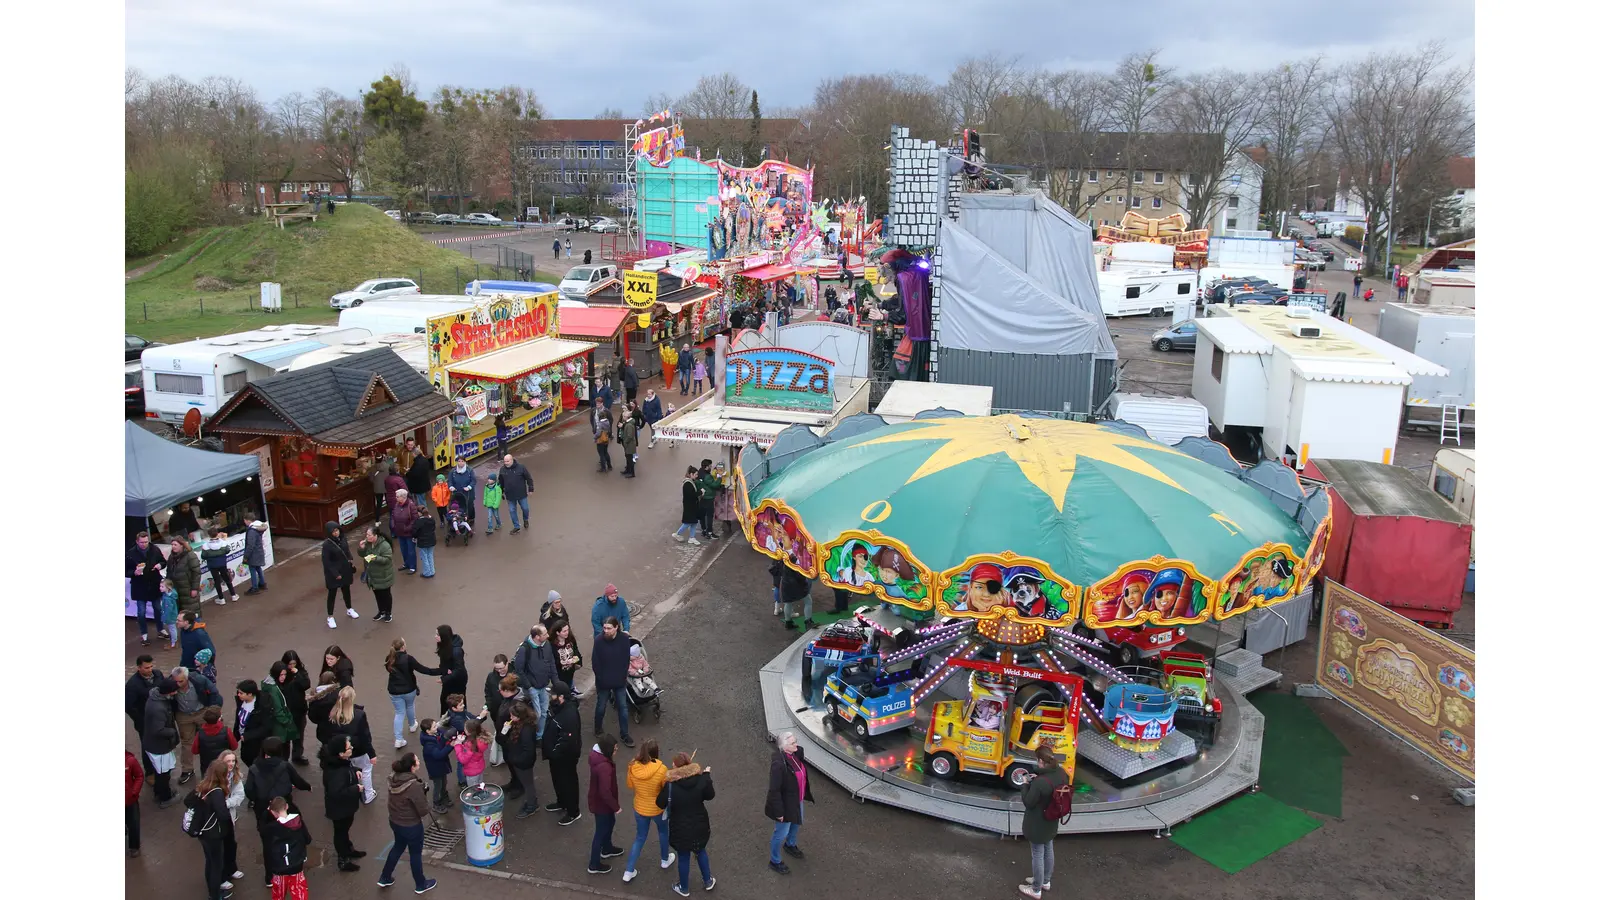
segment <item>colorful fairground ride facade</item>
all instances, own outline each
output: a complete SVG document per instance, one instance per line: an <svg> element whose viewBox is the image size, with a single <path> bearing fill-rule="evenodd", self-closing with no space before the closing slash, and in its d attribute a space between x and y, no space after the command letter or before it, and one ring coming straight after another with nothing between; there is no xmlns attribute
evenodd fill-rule
<svg viewBox="0 0 1600 900"><path fill-rule="evenodd" d="M741 453L734 483L746 536L758 551L827 586L875 600L808 639L800 677L822 687L823 708L833 724L877 743L901 728L920 773L942 779L966 775L992 776L1013 789L1025 785L1039 747L1050 746L1072 772L1082 754L1117 782L1196 756L1195 740L1213 740L1225 709L1208 657L1180 649L1191 632L1299 596L1321 566L1328 535L1328 501L1321 489L1305 492L1293 472L1274 463L1245 470L1215 442L1190 437L1175 447L1155 442L1125 423L1090 424L1023 415L972 417L926 413L908 424L886 425L872 414L853 417L825 436L790 428L765 452L751 445Z"/></svg>

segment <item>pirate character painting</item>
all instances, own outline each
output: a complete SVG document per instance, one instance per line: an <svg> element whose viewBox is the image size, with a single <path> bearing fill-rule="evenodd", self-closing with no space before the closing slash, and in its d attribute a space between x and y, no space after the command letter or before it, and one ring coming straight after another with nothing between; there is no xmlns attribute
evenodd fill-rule
<svg viewBox="0 0 1600 900"><path fill-rule="evenodd" d="M865 587L877 582L877 568L871 564L871 548L864 541L852 540L846 544L843 562L833 572L834 580L839 583L860 587Z"/></svg>
<svg viewBox="0 0 1600 900"><path fill-rule="evenodd" d="M948 584L943 594L943 604L951 612L985 614L1008 608L1016 611L1016 617L1057 620L1067 615L1071 604L1060 584L1044 575L1038 566L1025 564L1007 566L992 562L980 562L956 577Z"/></svg>
<svg viewBox="0 0 1600 900"><path fill-rule="evenodd" d="M1254 557L1228 582L1220 612L1225 615L1248 606L1252 600L1259 600L1264 604L1286 596L1293 581L1293 568L1288 559L1278 552L1268 556Z"/></svg>

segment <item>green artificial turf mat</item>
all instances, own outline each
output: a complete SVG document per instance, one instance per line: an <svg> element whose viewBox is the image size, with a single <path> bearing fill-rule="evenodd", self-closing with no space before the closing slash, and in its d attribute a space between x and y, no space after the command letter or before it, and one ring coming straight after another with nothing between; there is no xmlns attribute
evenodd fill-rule
<svg viewBox="0 0 1600 900"><path fill-rule="evenodd" d="M1293 752L1310 752L1348 756L1349 752L1333 732L1326 727L1305 699L1290 693L1257 693L1248 698L1249 702L1266 717L1265 738L1268 744L1278 744Z"/></svg>
<svg viewBox="0 0 1600 900"><path fill-rule="evenodd" d="M1342 758L1335 756L1299 756L1264 749L1260 769L1259 784L1262 790L1274 799L1301 809L1337 818L1342 818Z"/></svg>
<svg viewBox="0 0 1600 900"><path fill-rule="evenodd" d="M1229 874L1236 873L1319 828L1321 823L1306 814L1262 793L1241 795L1172 829L1172 841Z"/></svg>

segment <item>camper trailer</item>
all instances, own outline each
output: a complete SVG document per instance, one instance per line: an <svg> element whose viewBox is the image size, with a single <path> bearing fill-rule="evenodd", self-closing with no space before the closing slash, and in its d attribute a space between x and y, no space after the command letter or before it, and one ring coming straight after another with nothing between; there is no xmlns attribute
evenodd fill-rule
<svg viewBox="0 0 1600 900"><path fill-rule="evenodd" d="M179 428L193 409L203 418L211 416L219 407L252 380L285 371L296 357L349 339L370 337L371 331L346 326L285 324L176 344L148 347L141 355L146 417ZM376 304L364 304L363 309L372 309Z"/></svg>
<svg viewBox="0 0 1600 900"><path fill-rule="evenodd" d="M1475 526L1475 449L1440 449L1434 458L1429 476L1429 483L1434 492L1438 494ZM1475 530L1472 545L1472 558L1475 563Z"/></svg>
<svg viewBox="0 0 1600 900"><path fill-rule="evenodd" d="M1097 272L1102 310L1107 317L1142 315L1158 316L1170 313L1181 303L1192 304L1199 288L1194 270L1149 269L1112 269Z"/></svg>
<svg viewBox="0 0 1600 900"><path fill-rule="evenodd" d="M340 312L339 326L365 329L371 334L425 334L427 321L432 318L472 310L480 299L457 295L421 295L402 299L377 301Z"/></svg>

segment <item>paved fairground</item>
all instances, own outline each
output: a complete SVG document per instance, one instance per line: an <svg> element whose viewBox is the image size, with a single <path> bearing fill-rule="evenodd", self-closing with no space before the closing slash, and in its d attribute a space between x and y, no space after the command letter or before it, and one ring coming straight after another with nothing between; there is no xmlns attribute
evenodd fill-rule
<svg viewBox="0 0 1600 900"><path fill-rule="evenodd" d="M375 622L373 595L359 584L354 588L362 618L326 628L322 570L315 552L285 559L267 572L269 592L223 606L205 606L229 723L234 715L233 686L243 678L262 679L285 650L294 649L316 670L325 646L337 643L355 663L354 683L371 722L379 774L394 760L383 660L391 639L403 635L419 658L429 663L436 626L449 623L464 640L473 710L494 653L513 653L550 589L560 591L580 625L606 582L616 583L632 612L632 634L644 642L665 692L661 720L633 726L634 740L657 739L665 757L681 749L714 770L710 852L718 895L739 898L1012 898L1028 869L1028 844L878 805L863 805L819 775L800 841L807 854L783 877L766 866L771 823L763 814L771 752L756 671L798 636L772 615L768 563L738 536L697 547L674 542L684 467L721 453L705 445L641 447L637 479L597 471L589 432L581 415L512 447L534 476L533 528L438 548L436 579L399 574L392 623ZM1457 779L1334 700L1312 700L1312 709L1345 747L1341 817L1312 814L1321 827L1232 875L1150 832L1059 839L1053 895L1075 897L1338 898L1463 898L1474 892L1474 811L1451 799ZM670 896L672 879L653 862L654 834L634 881L624 885L618 858L608 876L585 873L593 817L564 828L544 811L528 819L505 819L505 859L488 870L468 866L464 844L446 839L426 865L442 897L647 898ZM315 789L295 794L314 837L307 873L311 898L367 897L412 890L404 865L386 893L376 886L380 853L391 843L383 796L356 816L353 842L369 853L356 873L337 872L315 760L300 771ZM181 833L182 804L158 811L148 785L142 798L143 853L125 864L128 897L200 898L205 892L200 844ZM241 816L237 898L266 897L260 846L253 829ZM1316 652L1310 639L1266 659L1283 676L1278 693L1310 679ZM436 713L437 679L420 676L419 717ZM626 848L633 834L626 783L616 841ZM131 619L127 622L125 660L130 673L141 647ZM583 747L592 744L592 696L582 699ZM179 652L152 641L158 667L176 666ZM1469 638L1474 625L1470 596L1455 629ZM537 774L541 803L553 796L546 765ZM125 717L126 747L137 750L137 737ZM581 691L593 683L586 667L576 681ZM832 596L819 586L816 601L825 607ZM460 830L459 811L445 821ZM308 756L317 748L308 728Z"/></svg>

